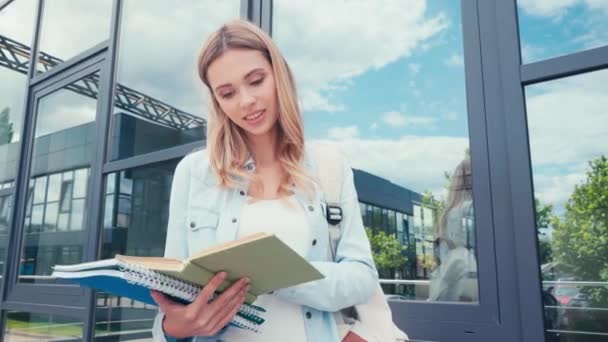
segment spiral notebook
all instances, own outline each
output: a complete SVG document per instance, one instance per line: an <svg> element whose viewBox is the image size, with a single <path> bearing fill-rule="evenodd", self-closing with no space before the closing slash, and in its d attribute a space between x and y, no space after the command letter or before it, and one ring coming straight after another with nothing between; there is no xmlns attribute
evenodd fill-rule
<svg viewBox="0 0 608 342"><path fill-rule="evenodd" d="M71 265L55 265L51 276L92 288L155 305L149 293L150 288L165 293L184 303L192 302L201 289L217 272L224 271L228 274L227 278L217 289L221 292L242 276L251 278L250 289L244 303L231 325L254 331L264 322L262 315L265 309L252 305L258 295L265 294L278 289L292 286L311 281L322 279L323 275L306 260L299 255L273 234L259 233L204 250L183 261L169 258L131 256L118 255L114 258Z"/></svg>
<svg viewBox="0 0 608 342"><path fill-rule="evenodd" d="M52 276L92 288L117 295L134 299L152 305L156 305L150 294L150 290L160 291L170 296L175 300L184 303L192 302L201 290L201 286L193 284L135 265L130 264L114 259L109 259L95 262L72 265L55 265ZM265 321L261 316L265 310L260 307L245 303L240 308L230 325L257 332L257 327Z"/></svg>

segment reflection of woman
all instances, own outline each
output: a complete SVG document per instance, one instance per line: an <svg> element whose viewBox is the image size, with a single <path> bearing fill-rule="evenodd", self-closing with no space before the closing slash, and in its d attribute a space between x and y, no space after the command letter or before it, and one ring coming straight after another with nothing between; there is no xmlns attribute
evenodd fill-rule
<svg viewBox="0 0 608 342"><path fill-rule="evenodd" d="M467 156L455 169L451 177L445 207L438 221L436 229L435 250L439 265L431 277L431 283L429 293L429 300L440 301L478 301L477 275L477 268L475 254L475 242L472 195L471 170L470 160Z"/></svg>
<svg viewBox="0 0 608 342"><path fill-rule="evenodd" d="M328 225L321 208L323 198L313 177L316 166L304 141L303 129L292 75L286 62L269 36L251 23L238 20L227 23L212 34L202 50L198 63L199 76L210 91L212 110L209 116L207 149L187 155L176 168L172 189L165 256L184 259L204 248L257 232L274 233L325 275L324 279L276 291L272 294L260 295L255 303L267 310L260 334L226 325L232 320L249 289L249 279L235 279L229 274L219 273L207 284L193 303L182 305L157 292L152 294L160 309L153 328L154 339L160 341L197 336L196 341L339 341L340 337L332 313L351 306L367 302L377 285L378 277L362 222L351 169L344 166L341 203L343 211L342 233L337 246L335 262L328 257ZM225 279L234 284L211 302L212 295ZM357 341L355 332L349 332L343 341Z"/></svg>

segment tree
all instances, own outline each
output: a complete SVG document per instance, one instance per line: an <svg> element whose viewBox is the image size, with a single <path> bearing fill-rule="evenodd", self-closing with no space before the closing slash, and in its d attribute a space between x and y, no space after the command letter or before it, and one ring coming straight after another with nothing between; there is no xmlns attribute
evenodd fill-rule
<svg viewBox="0 0 608 342"><path fill-rule="evenodd" d="M13 133L13 124L9 122L10 116L10 108L6 106L0 113L0 145L8 144L12 141Z"/></svg>
<svg viewBox="0 0 608 342"><path fill-rule="evenodd" d="M404 253L408 246L401 245L397 238L382 231L375 233L369 228L365 228L368 237L370 241L374 261L380 273L386 274L389 272L394 273L393 271L398 268L403 266L407 262L407 258ZM393 278L391 273L388 277Z"/></svg>
<svg viewBox="0 0 608 342"><path fill-rule="evenodd" d="M537 230L543 228L547 228L550 226L553 209L553 205L551 204L546 205L540 202L538 198L535 198L536 224Z"/></svg>
<svg viewBox="0 0 608 342"><path fill-rule="evenodd" d="M589 162L590 169L586 172L586 180L581 184L576 186L565 207L564 219L553 217L554 235L554 256L557 261L570 267L571 271L578 279L588 281L608 281L608 160L604 155ZM585 287L580 290L587 294L594 305L601 307L608 305L608 287Z"/></svg>
<svg viewBox="0 0 608 342"><path fill-rule="evenodd" d="M553 205L550 204L546 205L540 202L539 198L535 198L535 213L537 234L539 235L538 243L539 245L539 256L541 265L553 261L553 256L552 243L545 235L540 229L546 229L550 227L553 214Z"/></svg>

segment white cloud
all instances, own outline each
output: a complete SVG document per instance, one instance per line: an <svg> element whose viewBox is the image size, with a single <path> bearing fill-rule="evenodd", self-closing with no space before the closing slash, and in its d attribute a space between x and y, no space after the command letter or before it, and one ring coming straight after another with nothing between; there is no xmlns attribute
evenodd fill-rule
<svg viewBox="0 0 608 342"><path fill-rule="evenodd" d="M532 62L540 59L544 56L545 52L545 49L541 47L525 43L522 38L522 40L521 54L523 62L526 63Z"/></svg>
<svg viewBox="0 0 608 342"><path fill-rule="evenodd" d="M413 116L405 115L399 112L395 111L392 111L381 114L381 120L386 124L393 127L414 126L423 126L432 127L437 122L437 118L421 116Z"/></svg>
<svg viewBox="0 0 608 342"><path fill-rule="evenodd" d="M1 34L19 42L29 46L31 44L35 21L36 6L37 1L13 1L0 12L0 34Z"/></svg>
<svg viewBox="0 0 608 342"><path fill-rule="evenodd" d="M448 111L443 114L442 117L444 120L453 121L454 121L458 120L460 116L459 116L458 112L454 111Z"/></svg>
<svg viewBox="0 0 608 342"><path fill-rule="evenodd" d="M354 126L342 127L334 127L329 130L328 135L329 139L342 140L351 139L355 138L359 136L359 132L358 127L353 125Z"/></svg>
<svg viewBox="0 0 608 342"><path fill-rule="evenodd" d="M379 127L378 126L377 122L374 122L370 127L371 130L375 130Z"/></svg>
<svg viewBox="0 0 608 342"><path fill-rule="evenodd" d="M581 184L585 179L585 175L584 171L579 173L570 173L559 175L535 174L534 176L535 196L544 204L550 203L554 205L554 209L556 213L562 213L566 202L569 198L574 190L575 185Z"/></svg>
<svg viewBox="0 0 608 342"><path fill-rule="evenodd" d="M518 0L517 3L524 11L533 16L552 17L560 17L571 7L578 5L584 5L592 9L608 10L608 1L604 0Z"/></svg>
<svg viewBox="0 0 608 342"><path fill-rule="evenodd" d="M444 64L448 66L457 67L463 67L464 65L464 60L462 54L454 53L450 56L450 57L444 60Z"/></svg>
<svg viewBox="0 0 608 342"><path fill-rule="evenodd" d="M604 91L605 85L608 81L608 71L599 71L591 73L559 80L537 86L534 90L539 93L527 97L527 108L532 158L535 166L552 165L560 165L573 162L578 163L586 161L606 152L608 144L608 97Z"/></svg>
<svg viewBox="0 0 608 342"><path fill-rule="evenodd" d="M444 171L452 172L464 156L464 152L469 145L468 139L460 137L434 136L430 137L418 136L404 136L397 140L383 139L348 139L337 141L338 145L354 168L366 171L409 189L420 193L428 189L440 189L445 185Z"/></svg>
<svg viewBox="0 0 608 342"><path fill-rule="evenodd" d="M604 90L608 77L608 71L600 71L550 82L535 86L533 90L527 98L527 111L532 165L534 169L535 192L542 201L553 204L558 208L562 208L574 189L574 185L583 180L588 161L606 153L606 146L608 146L608 98Z"/></svg>
<svg viewBox="0 0 608 342"><path fill-rule="evenodd" d="M77 126L95 121L96 106L96 102L89 98L67 90L62 90L40 102L41 104L36 125L36 137L38 137L64 130Z"/></svg>
<svg viewBox="0 0 608 342"><path fill-rule="evenodd" d="M325 1L281 1L275 3L274 37L294 71L303 103L304 110L318 110L331 111L344 106L327 95L327 89L335 84L339 84L365 72L381 68L394 61L409 56L432 38L447 28L449 23L444 13L431 17L426 14L426 0L385 0L380 7L376 2ZM348 13L348 15L334 15L337 13Z"/></svg>

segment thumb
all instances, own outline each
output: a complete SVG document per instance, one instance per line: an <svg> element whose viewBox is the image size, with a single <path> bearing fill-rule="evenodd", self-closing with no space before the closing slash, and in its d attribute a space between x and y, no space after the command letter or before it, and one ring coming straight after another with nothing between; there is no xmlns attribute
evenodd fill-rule
<svg viewBox="0 0 608 342"><path fill-rule="evenodd" d="M161 311L165 313L172 311L181 306L179 303L175 302L170 299L164 294L160 292L152 290L150 294L152 298L157 304Z"/></svg>

